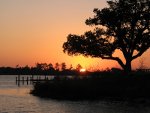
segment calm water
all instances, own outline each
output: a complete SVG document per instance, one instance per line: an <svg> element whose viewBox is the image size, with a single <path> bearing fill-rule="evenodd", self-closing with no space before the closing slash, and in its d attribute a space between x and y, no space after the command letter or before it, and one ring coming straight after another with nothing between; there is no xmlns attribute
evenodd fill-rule
<svg viewBox="0 0 150 113"><path fill-rule="evenodd" d="M45 99L33 96L29 94L30 90L32 89L32 85L26 85L26 83L25 83L19 87L16 85L15 78L17 76L1 76L0 74L0 113L150 113L150 104L140 103L129 102L111 101L92 101L61 101L49 99Z"/></svg>

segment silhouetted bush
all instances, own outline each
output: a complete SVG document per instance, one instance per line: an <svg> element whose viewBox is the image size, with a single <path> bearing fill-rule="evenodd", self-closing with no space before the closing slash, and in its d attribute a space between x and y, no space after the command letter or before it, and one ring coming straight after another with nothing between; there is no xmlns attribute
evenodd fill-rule
<svg viewBox="0 0 150 113"><path fill-rule="evenodd" d="M150 74L146 73L144 75L136 73L134 73L127 75L114 75L110 73L104 73L97 76L92 76L82 77L66 78L60 79L62 78L51 80L53 81L38 82L34 84L34 89L30 92L33 94L42 97L48 97L58 99L71 99L75 100L82 99L98 99L107 97L114 98L120 98L124 99L126 98L130 99L143 97L145 98L149 98L150 96Z"/></svg>

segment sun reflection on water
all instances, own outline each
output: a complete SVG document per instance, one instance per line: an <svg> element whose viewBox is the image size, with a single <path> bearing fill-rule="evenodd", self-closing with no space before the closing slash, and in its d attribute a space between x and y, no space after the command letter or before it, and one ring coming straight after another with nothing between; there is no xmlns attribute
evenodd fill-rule
<svg viewBox="0 0 150 113"><path fill-rule="evenodd" d="M0 89L0 95L8 95L21 96L26 96L29 92L30 94L30 89L28 88L22 88L21 91L18 87L18 89Z"/></svg>

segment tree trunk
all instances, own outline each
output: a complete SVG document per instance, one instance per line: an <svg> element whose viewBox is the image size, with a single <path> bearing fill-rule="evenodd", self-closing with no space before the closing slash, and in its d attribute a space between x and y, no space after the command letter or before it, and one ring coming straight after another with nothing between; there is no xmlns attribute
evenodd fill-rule
<svg viewBox="0 0 150 113"><path fill-rule="evenodd" d="M131 64L131 60L127 60L125 65L124 68L125 73L130 73L132 71Z"/></svg>

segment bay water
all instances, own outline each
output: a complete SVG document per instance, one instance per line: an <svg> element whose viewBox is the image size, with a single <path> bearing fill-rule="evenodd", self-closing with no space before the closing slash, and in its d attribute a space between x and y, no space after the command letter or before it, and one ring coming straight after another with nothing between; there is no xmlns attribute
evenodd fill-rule
<svg viewBox="0 0 150 113"><path fill-rule="evenodd" d="M60 100L50 99L37 97L30 94L30 89L31 91L33 87L32 84L24 82L24 84L22 83L18 86L16 82L16 79L17 75L0 75L0 113L150 113L150 102L146 101L146 103L142 101L137 103L135 102L122 101L112 100L107 100L87 101L89 100L82 101L78 101ZM23 77L27 77L27 74L26 76Z"/></svg>

